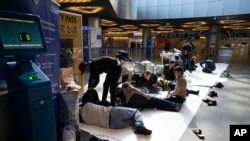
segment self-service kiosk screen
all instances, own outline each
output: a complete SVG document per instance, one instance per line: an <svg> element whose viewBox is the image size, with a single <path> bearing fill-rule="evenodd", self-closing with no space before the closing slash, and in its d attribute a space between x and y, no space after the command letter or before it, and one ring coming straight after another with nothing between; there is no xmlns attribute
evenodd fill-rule
<svg viewBox="0 0 250 141"><path fill-rule="evenodd" d="M39 17L37 16L25 14L6 12L0 11L0 54L2 55L6 55L27 54L34 54L43 52L47 52L47 50L43 32Z"/></svg>

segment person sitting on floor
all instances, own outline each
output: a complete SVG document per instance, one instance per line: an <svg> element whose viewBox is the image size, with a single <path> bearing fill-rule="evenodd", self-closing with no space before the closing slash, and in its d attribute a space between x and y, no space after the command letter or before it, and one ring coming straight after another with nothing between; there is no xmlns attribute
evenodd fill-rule
<svg viewBox="0 0 250 141"><path fill-rule="evenodd" d="M183 104L185 102L186 98L186 94L187 82L183 74L184 72L183 68L180 66L178 66L174 68L174 73L176 77L176 82L175 89L171 91L168 91L168 97L164 99L170 101L177 103L179 103Z"/></svg>
<svg viewBox="0 0 250 141"><path fill-rule="evenodd" d="M163 73L165 77L165 80L160 80L157 82L158 86L162 87L163 90L167 89L174 90L176 85L176 77L174 73L174 67L179 66L175 61L171 61L169 65L168 66L164 66L164 70ZM187 89L187 95L189 94L193 94L197 95L199 94L199 90L196 91L194 90Z"/></svg>
<svg viewBox="0 0 250 141"><path fill-rule="evenodd" d="M200 66L203 68L202 71L208 73L212 73L212 70L213 72L216 68L214 61L211 59L205 58L203 62L200 62Z"/></svg>
<svg viewBox="0 0 250 141"><path fill-rule="evenodd" d="M160 110L170 111L174 111L178 112L181 108L181 104L173 102L172 102L162 99L156 97L152 97L141 90L137 88L136 88L130 83L130 79L128 74L124 74L122 77L122 91L126 98L126 104L131 107L138 108L156 108Z"/></svg>
<svg viewBox="0 0 250 141"><path fill-rule="evenodd" d="M158 79L157 75L156 75L152 73L151 72L150 70L146 70L136 81L135 79L136 83L135 81L135 86L142 89L147 93L158 93L163 90L162 89L162 88L157 86L156 84Z"/></svg>
<svg viewBox="0 0 250 141"><path fill-rule="evenodd" d="M171 81L175 80L174 69L174 68L176 64L175 63L177 62L173 61L170 61L169 65L166 65L164 66L163 75L166 81L167 80L171 80Z"/></svg>
<svg viewBox="0 0 250 141"><path fill-rule="evenodd" d="M124 128L131 125L135 133L138 134L150 135L153 132L144 126L144 124L141 113L137 109L124 107L117 107L98 105L94 103L99 100L92 100L87 98L89 97L83 97L82 102L82 107L79 108L80 117L84 123L101 127L115 129Z"/></svg>

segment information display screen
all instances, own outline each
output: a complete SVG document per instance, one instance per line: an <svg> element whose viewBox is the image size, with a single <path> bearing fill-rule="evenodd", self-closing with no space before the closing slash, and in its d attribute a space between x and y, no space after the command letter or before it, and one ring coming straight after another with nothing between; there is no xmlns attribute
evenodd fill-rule
<svg viewBox="0 0 250 141"><path fill-rule="evenodd" d="M42 28L39 17L34 15L23 14L10 12L2 11L0 11L0 55L8 55L29 54L35 54L45 52L47 52L47 49Z"/></svg>

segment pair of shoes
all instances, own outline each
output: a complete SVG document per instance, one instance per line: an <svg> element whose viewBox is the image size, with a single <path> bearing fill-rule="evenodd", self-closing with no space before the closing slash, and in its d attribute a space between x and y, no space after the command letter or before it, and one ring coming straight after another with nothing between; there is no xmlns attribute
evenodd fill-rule
<svg viewBox="0 0 250 141"><path fill-rule="evenodd" d="M231 78L233 77L228 73L226 73L225 72L224 77Z"/></svg>
<svg viewBox="0 0 250 141"><path fill-rule="evenodd" d="M218 97L218 96L217 92L213 91L211 91L208 95L208 96L213 97Z"/></svg>
<svg viewBox="0 0 250 141"><path fill-rule="evenodd" d="M206 137L202 134L202 130L197 128L193 128L192 130L193 132L198 138L203 139Z"/></svg>
<svg viewBox="0 0 250 141"><path fill-rule="evenodd" d="M209 107L210 106L216 106L217 104L216 100L212 101L210 101L207 103Z"/></svg>
<svg viewBox="0 0 250 141"><path fill-rule="evenodd" d="M137 126L136 127L135 133L138 134L151 135L152 131L143 126L139 125Z"/></svg>
<svg viewBox="0 0 250 141"><path fill-rule="evenodd" d="M182 104L178 103L176 103L176 112L179 112L181 110L182 106Z"/></svg>
<svg viewBox="0 0 250 141"><path fill-rule="evenodd" d="M207 106L213 106L217 105L217 101L213 98L209 96L207 96L203 99L201 100L209 105Z"/></svg>
<svg viewBox="0 0 250 141"><path fill-rule="evenodd" d="M215 85L213 86L219 88L221 88L225 86L220 82L219 82Z"/></svg>
<svg viewBox="0 0 250 141"><path fill-rule="evenodd" d="M207 96L203 99L201 100L206 103L207 103L215 99L211 98L213 97Z"/></svg>

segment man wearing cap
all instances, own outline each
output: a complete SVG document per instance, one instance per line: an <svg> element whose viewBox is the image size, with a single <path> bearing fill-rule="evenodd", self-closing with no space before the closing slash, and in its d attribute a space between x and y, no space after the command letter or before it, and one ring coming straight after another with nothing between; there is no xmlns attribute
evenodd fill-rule
<svg viewBox="0 0 250 141"><path fill-rule="evenodd" d="M102 73L107 73L103 86L103 91L102 102L106 103L107 93L108 95L108 90L110 90L111 100L111 105L115 106L115 101L116 97L115 94L115 90L117 86L118 81L121 75L122 69L121 64L120 66L120 61L112 57L107 56L104 56L96 58L89 62L84 62L80 63L78 68L81 72L81 76L84 73L90 73L89 81L88 86L88 90L90 90L94 88L98 85L99 81L99 75Z"/></svg>

